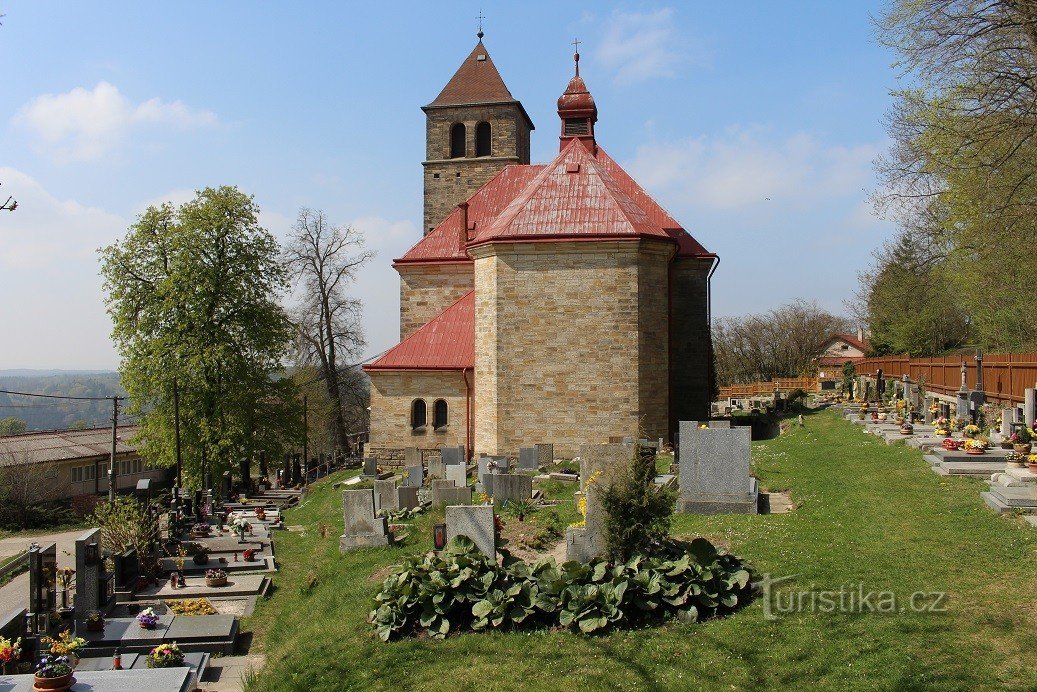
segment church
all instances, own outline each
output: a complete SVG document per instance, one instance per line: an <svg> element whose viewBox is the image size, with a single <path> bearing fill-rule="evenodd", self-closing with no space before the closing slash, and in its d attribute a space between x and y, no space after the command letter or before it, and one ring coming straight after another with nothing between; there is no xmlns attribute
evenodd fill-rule
<svg viewBox="0 0 1037 692"><path fill-rule="evenodd" d="M545 164L530 164L530 138L535 125L496 69L480 34L478 43L425 112L426 118L423 237L392 265L400 275L400 343L363 367L371 382L369 454L393 466L410 446L430 451L443 446L463 446L469 458L481 454L516 456L520 447L553 442L557 458L572 458L582 445L635 436L671 439L679 421L707 419L714 386L710 320L710 278L720 259L705 249L608 154L595 135L599 109L580 74L577 52L574 75L558 100L559 152Z"/></svg>

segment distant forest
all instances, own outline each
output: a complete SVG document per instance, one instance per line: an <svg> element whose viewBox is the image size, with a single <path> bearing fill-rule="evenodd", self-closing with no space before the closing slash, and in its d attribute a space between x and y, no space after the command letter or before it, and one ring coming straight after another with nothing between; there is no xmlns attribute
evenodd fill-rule
<svg viewBox="0 0 1037 692"><path fill-rule="evenodd" d="M19 396L0 393L0 420L14 418L24 421L29 431L93 427L110 425L111 403L107 401L56 400ZM59 374L11 375L0 371L0 390L84 397L125 396L125 390L120 386L118 373L63 373Z"/></svg>

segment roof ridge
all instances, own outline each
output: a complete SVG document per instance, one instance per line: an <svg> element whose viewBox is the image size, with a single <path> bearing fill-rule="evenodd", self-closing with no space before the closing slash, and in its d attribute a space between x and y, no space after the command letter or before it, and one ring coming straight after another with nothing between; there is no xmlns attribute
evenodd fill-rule
<svg viewBox="0 0 1037 692"><path fill-rule="evenodd" d="M495 103L516 101L497 69L481 38L474 48L464 60L438 95L428 106L465 105L483 103Z"/></svg>

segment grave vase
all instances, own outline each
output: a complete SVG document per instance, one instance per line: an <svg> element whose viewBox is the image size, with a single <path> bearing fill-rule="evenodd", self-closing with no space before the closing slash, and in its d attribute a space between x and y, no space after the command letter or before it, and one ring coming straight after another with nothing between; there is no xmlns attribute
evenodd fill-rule
<svg viewBox="0 0 1037 692"><path fill-rule="evenodd" d="M73 673L71 672L63 676L51 678L45 678L34 676L34 690L44 690L56 692L62 692L70 689L74 683Z"/></svg>

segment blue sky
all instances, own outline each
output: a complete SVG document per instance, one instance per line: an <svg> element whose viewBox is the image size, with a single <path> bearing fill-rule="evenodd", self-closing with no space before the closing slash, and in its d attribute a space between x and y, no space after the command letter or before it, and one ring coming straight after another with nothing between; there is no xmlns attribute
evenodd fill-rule
<svg viewBox="0 0 1037 692"><path fill-rule="evenodd" d="M256 196L267 228L284 238L300 206L325 209L333 221L361 228L378 256L363 273L355 292L366 301L365 326L372 355L394 344L398 334L398 279L389 264L420 237L424 116L418 107L432 100L473 46L479 9L486 15L486 44L511 91L534 120L533 160L549 160L557 150L556 100L572 73L572 37L581 39L581 72L598 104L597 140L706 246L723 257L713 287L715 316L762 311L800 297L840 312L872 250L891 234L891 225L872 216L866 197L875 184L871 162L887 146L882 120L897 82L890 54L874 43L868 17L882 9L873 2L639 3L473 2L309 3L81 3L20 0L0 3L0 65L4 65L0 107L0 192L16 196L20 209L0 215L0 288L5 338L0 341L0 368L114 368L119 361L109 341L95 250L119 238L142 208L161 200L182 201L206 185L233 184Z"/></svg>

